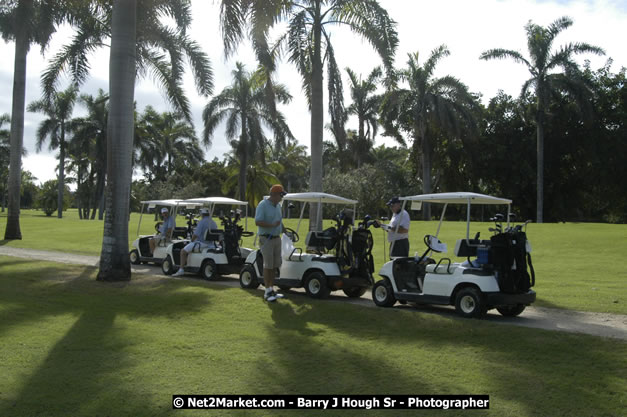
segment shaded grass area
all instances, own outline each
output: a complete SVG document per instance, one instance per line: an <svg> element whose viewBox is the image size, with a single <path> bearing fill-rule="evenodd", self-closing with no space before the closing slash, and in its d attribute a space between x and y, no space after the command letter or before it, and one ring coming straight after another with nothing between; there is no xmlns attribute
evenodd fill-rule
<svg viewBox="0 0 627 417"><path fill-rule="evenodd" d="M588 336L499 325L481 321L421 314L411 311L365 308L340 302L318 301L294 294L276 304L263 303L260 292L228 288L201 281L135 275L132 282L116 284L95 282L96 269L0 257L0 384L0 415L22 416L43 415L166 415L172 413L171 398L173 393L228 394L490 394L490 412L448 411L444 415L545 416L552 415L620 416L627 400L627 343ZM208 415L321 415L320 410L279 410L234 411L220 410ZM346 410L323 415L417 415L416 411ZM199 415L194 411L175 411L177 415Z"/></svg>
<svg viewBox="0 0 627 417"><path fill-rule="evenodd" d="M527 232L533 248L532 256L537 278L535 289L539 295L535 305L540 306L589 311L627 314L627 262L624 257L627 252L627 225L618 225L587 223L529 224ZM102 222L79 220L76 210L68 210L62 219L47 217L38 211L22 210L21 222L23 241L0 241L0 245L67 252L99 256L102 242ZM425 249L423 238L425 234L435 234L438 222L412 221L410 236L410 254L422 254ZM452 257L455 241L466 236L466 222L444 222L439 237L448 245L449 251L447 255L439 255L435 257L450 256L456 262L464 259ZM379 270L384 262L384 245L388 245L381 230L373 228L375 271ZM471 237L480 232L482 238L489 238L491 223L472 222L470 231ZM143 215L140 234L152 234L154 230L154 215ZM133 212L129 224L129 243L135 239L140 216ZM301 240L296 246L303 246L309 223L305 218L300 227ZM285 219L285 225L296 230L298 219ZM6 213L0 216L0 231L5 229ZM254 238L244 238L244 246L253 247ZM248 220L248 230L256 230L253 219ZM178 217L178 226L185 226L184 217ZM324 220L324 228L333 225L332 221Z"/></svg>

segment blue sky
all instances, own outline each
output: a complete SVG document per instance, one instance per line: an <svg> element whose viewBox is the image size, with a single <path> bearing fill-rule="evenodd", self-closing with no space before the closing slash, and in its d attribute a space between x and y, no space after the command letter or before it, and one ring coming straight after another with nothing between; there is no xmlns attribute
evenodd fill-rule
<svg viewBox="0 0 627 417"><path fill-rule="evenodd" d="M601 67L610 56L614 61L612 70L617 73L622 66L627 66L627 49L623 46L627 35L627 1L605 0L566 1L562 0L439 0L379 0L397 23L400 42L396 57L396 67L404 66L407 60L407 53L419 51L422 57L441 44L446 44L451 52L451 56L442 60L437 67L437 76L453 75L468 85L471 91L481 93L485 102L495 95L500 89L511 95L518 95L521 85L529 77L524 67L511 61L479 61L478 56L485 50L497 47L517 50L526 55L524 26L529 20L545 26L561 16L570 16L575 24L557 37L556 46L574 41L586 42L605 48L607 57L585 57L591 60L593 68ZM219 28L219 1L192 0L194 22L190 35L201 44L211 59L215 75L215 93L219 92L230 83L230 74L236 61L242 61L250 70L255 67L254 55L247 44L243 44L235 55L227 60L224 56ZM357 36L342 28L336 28L332 36L337 61L341 68L349 67L359 74L367 74L381 62L371 47ZM300 77L293 66L288 63L281 63L276 79L288 86L294 98L293 102L282 109L298 141L308 147L309 141L309 113L302 93ZM55 177L55 154L44 149L39 153L35 152L35 132L41 115L26 113L24 142L29 154L24 160L24 168L30 170L41 181ZM35 47L28 56L27 103L40 98L39 77L48 57L52 56L72 31L65 27L55 37L44 58ZM0 113L10 112L14 45L0 42ZM108 51L104 49L91 57L92 75L80 91L96 94L98 88L108 89ZM149 103L161 111L170 110L167 102L151 80L139 81L136 87L136 100L141 111ZM194 121L198 137L202 132L201 112L208 99L196 95L191 77L187 77L185 86L193 106ZM211 148L205 150L205 158L222 157L230 148L219 129ZM377 143L394 144L386 138L379 137ZM350 119L347 128L355 128L355 121ZM78 105L75 111L78 116L84 110ZM345 90L346 103L351 101ZM344 73L345 87L349 83Z"/></svg>

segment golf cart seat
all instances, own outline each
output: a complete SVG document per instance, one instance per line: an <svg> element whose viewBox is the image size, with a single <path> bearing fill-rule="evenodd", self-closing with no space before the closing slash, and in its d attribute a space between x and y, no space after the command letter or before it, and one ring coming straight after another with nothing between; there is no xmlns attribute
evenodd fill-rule
<svg viewBox="0 0 627 417"><path fill-rule="evenodd" d="M219 245L224 239L224 231L219 229L215 229L211 230L207 230L205 234L204 240L207 242L213 242L216 247L210 247L206 249L205 253L223 253L223 248Z"/></svg>
<svg viewBox="0 0 627 417"><path fill-rule="evenodd" d="M451 264L449 259L449 263L430 264L426 266L426 273L432 273L448 275L453 274L460 264ZM443 259L448 259L447 257Z"/></svg>
<svg viewBox="0 0 627 417"><path fill-rule="evenodd" d="M322 231L309 231L306 237L305 242L308 249L312 249L318 253L322 253L326 250L330 250L334 248L337 242L337 231L333 226Z"/></svg>
<svg viewBox="0 0 627 417"><path fill-rule="evenodd" d="M187 227L175 227L175 228L172 233L172 239L183 239L187 238Z"/></svg>

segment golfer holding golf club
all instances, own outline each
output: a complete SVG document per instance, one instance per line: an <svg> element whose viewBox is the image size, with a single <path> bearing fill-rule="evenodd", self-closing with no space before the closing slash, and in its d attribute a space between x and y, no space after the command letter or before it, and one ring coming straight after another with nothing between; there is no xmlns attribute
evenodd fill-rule
<svg viewBox="0 0 627 417"><path fill-rule="evenodd" d="M393 215L389 224L388 225L377 222L388 234L388 242L390 242L390 257L409 257L409 246L408 233L410 225L410 218L408 212L405 210L401 210L401 200L397 197L392 197L386 204L392 210Z"/></svg>
<svg viewBox="0 0 627 417"><path fill-rule="evenodd" d="M281 207L279 204L286 194L281 184L271 186L269 198L264 200L257 206L255 218L255 223L258 227L258 235L260 238L260 248L263 258L263 274L265 290L264 300L272 302L278 298L282 298L283 294L277 294L273 289L276 269L280 267L282 262L281 251L281 241L280 236L283 231Z"/></svg>

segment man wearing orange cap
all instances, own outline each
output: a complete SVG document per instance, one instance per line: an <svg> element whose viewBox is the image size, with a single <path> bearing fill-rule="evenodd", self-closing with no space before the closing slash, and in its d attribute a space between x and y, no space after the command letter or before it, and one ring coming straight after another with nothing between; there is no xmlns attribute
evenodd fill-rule
<svg viewBox="0 0 627 417"><path fill-rule="evenodd" d="M281 206L279 204L286 193L280 184L271 186L269 199L264 200L257 206L255 218L255 223L258 227L258 235L260 238L261 251L263 258L263 273L265 289L264 300L272 302L284 296L281 294L277 294L274 290L275 269L280 267L282 262L281 253L281 242L280 235L283 230Z"/></svg>

